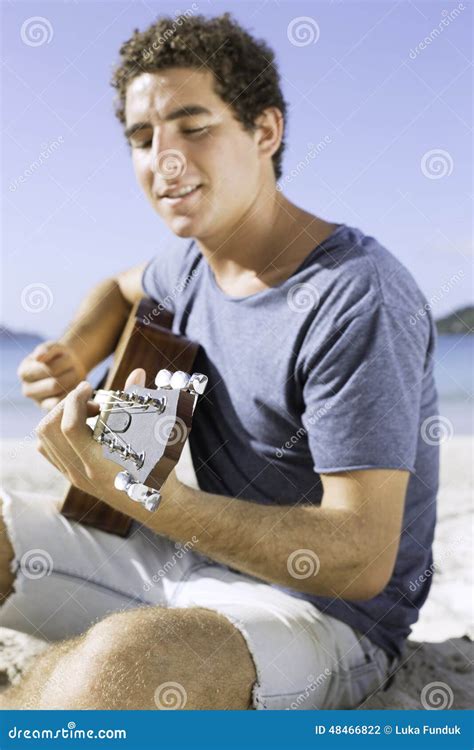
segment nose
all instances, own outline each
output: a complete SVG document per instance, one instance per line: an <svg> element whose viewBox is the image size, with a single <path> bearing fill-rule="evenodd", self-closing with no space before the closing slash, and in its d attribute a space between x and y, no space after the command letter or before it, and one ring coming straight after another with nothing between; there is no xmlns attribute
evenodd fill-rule
<svg viewBox="0 0 474 750"><path fill-rule="evenodd" d="M185 155L182 150L174 147L172 138L163 139L163 132L159 136L156 130L153 137L151 149L151 168L155 176L156 182L166 182L178 180L186 171L187 167L187 163Z"/></svg>

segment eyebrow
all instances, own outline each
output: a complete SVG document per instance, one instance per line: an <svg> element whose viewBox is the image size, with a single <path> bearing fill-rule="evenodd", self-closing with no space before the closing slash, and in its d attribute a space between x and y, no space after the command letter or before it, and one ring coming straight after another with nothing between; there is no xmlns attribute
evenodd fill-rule
<svg viewBox="0 0 474 750"><path fill-rule="evenodd" d="M188 117L203 114L212 114L211 111L201 105L185 105L185 106L178 108L169 113L164 119L164 121L170 121L185 117ZM149 122L136 122L125 130L125 135L128 139L130 137L139 130L152 127Z"/></svg>

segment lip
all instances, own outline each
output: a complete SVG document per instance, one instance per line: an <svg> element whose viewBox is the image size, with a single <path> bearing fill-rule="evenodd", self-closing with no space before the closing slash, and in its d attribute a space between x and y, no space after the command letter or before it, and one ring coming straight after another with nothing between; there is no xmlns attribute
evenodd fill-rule
<svg viewBox="0 0 474 750"><path fill-rule="evenodd" d="M183 196L173 198L165 196L159 198L160 202L164 202L165 204L173 207L182 205L187 202L191 202L192 199L198 196L203 186L199 185L192 191Z"/></svg>

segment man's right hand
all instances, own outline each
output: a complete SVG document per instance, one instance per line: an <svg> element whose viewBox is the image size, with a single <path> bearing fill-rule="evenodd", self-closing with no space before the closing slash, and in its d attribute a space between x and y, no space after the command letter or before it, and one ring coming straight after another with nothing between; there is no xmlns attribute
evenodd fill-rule
<svg viewBox="0 0 474 750"><path fill-rule="evenodd" d="M42 409L49 411L85 378L87 374L85 367L71 347L56 341L46 341L37 346L21 363L17 371L22 383L22 392L24 396L32 398Z"/></svg>

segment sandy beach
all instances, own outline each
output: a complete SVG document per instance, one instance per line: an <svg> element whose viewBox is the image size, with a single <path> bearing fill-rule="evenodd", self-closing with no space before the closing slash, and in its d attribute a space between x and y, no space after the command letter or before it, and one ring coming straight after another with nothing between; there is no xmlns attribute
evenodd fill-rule
<svg viewBox="0 0 474 750"><path fill-rule="evenodd" d="M376 694L363 708L423 708L419 703L419 690L430 680L444 680L454 692L455 700L451 708L467 708L469 704L469 685L471 673L473 628L472 623L472 513L473 479L472 464L473 440L472 436L456 436L442 445L441 483L438 507L438 521L435 538L434 553L436 567L427 574L434 576L430 594L410 637L405 664L388 692ZM66 486L65 479L35 450L32 436L21 440L4 440L1 444L1 484L6 487L61 496ZM5 684L19 674L26 663L44 645L34 639L0 628L0 684Z"/></svg>

